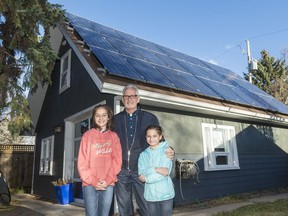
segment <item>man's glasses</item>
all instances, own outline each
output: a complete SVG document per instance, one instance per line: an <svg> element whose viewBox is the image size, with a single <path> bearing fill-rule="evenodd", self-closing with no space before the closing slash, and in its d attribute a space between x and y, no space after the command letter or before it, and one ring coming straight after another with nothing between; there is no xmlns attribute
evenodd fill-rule
<svg viewBox="0 0 288 216"><path fill-rule="evenodd" d="M123 99L125 100L132 99L132 100L137 99L135 98L139 96L137 95L123 95Z"/></svg>

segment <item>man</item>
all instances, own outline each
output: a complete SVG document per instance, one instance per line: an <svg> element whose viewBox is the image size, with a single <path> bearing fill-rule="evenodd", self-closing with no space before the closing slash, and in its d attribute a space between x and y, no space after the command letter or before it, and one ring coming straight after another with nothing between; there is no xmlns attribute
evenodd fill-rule
<svg viewBox="0 0 288 216"><path fill-rule="evenodd" d="M118 177L118 181L115 187L116 194L119 211L121 216L129 216L133 215L132 192L132 187L134 188L136 201L142 216L148 216L147 202L144 198L144 184L139 180L138 171L138 160L140 153L149 146L146 142L145 131L149 125L159 125L158 119L154 114L141 110L141 108L137 106L140 101L140 98L138 88L134 85L128 85L123 90L122 95L122 101L126 109L114 116L115 131L119 136L122 147L122 167ZM171 150L167 152L167 157L173 157L175 151Z"/></svg>

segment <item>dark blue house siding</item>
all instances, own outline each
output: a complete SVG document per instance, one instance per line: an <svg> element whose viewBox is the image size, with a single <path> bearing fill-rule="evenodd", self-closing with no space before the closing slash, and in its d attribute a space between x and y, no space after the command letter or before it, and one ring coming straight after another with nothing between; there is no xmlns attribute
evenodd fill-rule
<svg viewBox="0 0 288 216"><path fill-rule="evenodd" d="M271 127L263 125L226 120L222 118L221 120L214 117L209 117L197 116L197 114L163 109L162 111L150 110L157 115L164 130L164 134L167 141L172 145L176 152L176 158L181 159L191 159L196 162L200 166L199 183L196 178L192 179L176 179L175 166L172 174L176 192L174 203L176 205L197 202L215 198L247 192L257 191L270 188L288 186L288 161L287 148L284 136L288 139L288 133L284 134L287 129L281 128ZM214 123L221 125L235 126L235 130L240 168L235 170L205 171L204 166L203 140L201 128L201 123ZM180 183L182 188L182 196L181 194ZM281 133L281 138L278 137Z"/></svg>
<svg viewBox="0 0 288 216"><path fill-rule="evenodd" d="M49 198L55 199L54 187L50 182L62 177L63 171L64 138L65 127L61 133L55 133L54 130L55 126L60 125L64 128L64 119L101 101L106 100L109 105L113 106L114 100L112 96L108 94L101 94L93 81L73 51L72 54L71 81L70 88L59 94L60 60L56 61L54 69L52 73L52 84L48 87L45 98L39 118L36 130L34 131L37 133L36 140L35 161L33 193ZM53 176L39 175L39 170L41 150L41 140L52 135L55 135L54 146L54 157ZM69 50L69 45L61 46L59 54L60 57Z"/></svg>
<svg viewBox="0 0 288 216"><path fill-rule="evenodd" d="M185 200L181 198L180 184L180 180L175 178L173 179L176 191L175 204L181 204L201 201L240 193L257 191L265 189L288 186L288 156L286 153L280 154L275 154L259 155L255 154L247 155L243 155L239 152L239 157L240 169L238 170L214 171L208 172L204 170L203 160L196 161L200 168L199 179L199 183L194 179L181 180L182 188L182 192Z"/></svg>

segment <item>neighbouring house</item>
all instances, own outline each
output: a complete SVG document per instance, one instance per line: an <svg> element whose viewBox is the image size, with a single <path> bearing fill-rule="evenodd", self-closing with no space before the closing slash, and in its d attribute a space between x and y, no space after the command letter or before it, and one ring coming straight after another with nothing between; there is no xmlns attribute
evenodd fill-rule
<svg viewBox="0 0 288 216"><path fill-rule="evenodd" d="M288 107L231 71L221 67L111 28L72 14L66 13L67 21L51 30L51 44L59 56L52 73L52 84L38 89L36 93L29 95L31 113L35 129L36 139L33 184L33 193L48 198L56 199L51 181L60 178L73 179L75 203L83 203L80 179L77 170L77 157L81 136L89 128L92 109L98 104L109 104L116 114L122 110L121 97L123 86L133 83L140 87L141 107L157 115L165 132L165 137L176 151L175 159L196 162L199 168L198 178L187 178L178 173L176 163L172 175L176 190L175 205L196 202L228 195L288 185L288 144Z"/></svg>

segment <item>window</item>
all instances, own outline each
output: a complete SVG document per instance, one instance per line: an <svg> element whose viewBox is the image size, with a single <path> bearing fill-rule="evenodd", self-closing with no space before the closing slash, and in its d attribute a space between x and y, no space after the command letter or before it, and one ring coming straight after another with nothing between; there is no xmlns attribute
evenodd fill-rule
<svg viewBox="0 0 288 216"><path fill-rule="evenodd" d="M70 50L64 54L61 59L61 65L60 78L60 82L59 93L61 93L70 87L70 82L71 64L71 50Z"/></svg>
<svg viewBox="0 0 288 216"><path fill-rule="evenodd" d="M235 136L235 128L232 126L228 126L212 124L202 123L202 130L204 149L204 163L205 171L219 170L238 169L240 168L238 159L237 146Z"/></svg>
<svg viewBox="0 0 288 216"><path fill-rule="evenodd" d="M52 175L53 167L53 162L54 144L54 136L50 136L42 140L41 145L41 152L40 165L40 169L39 174L44 175Z"/></svg>

